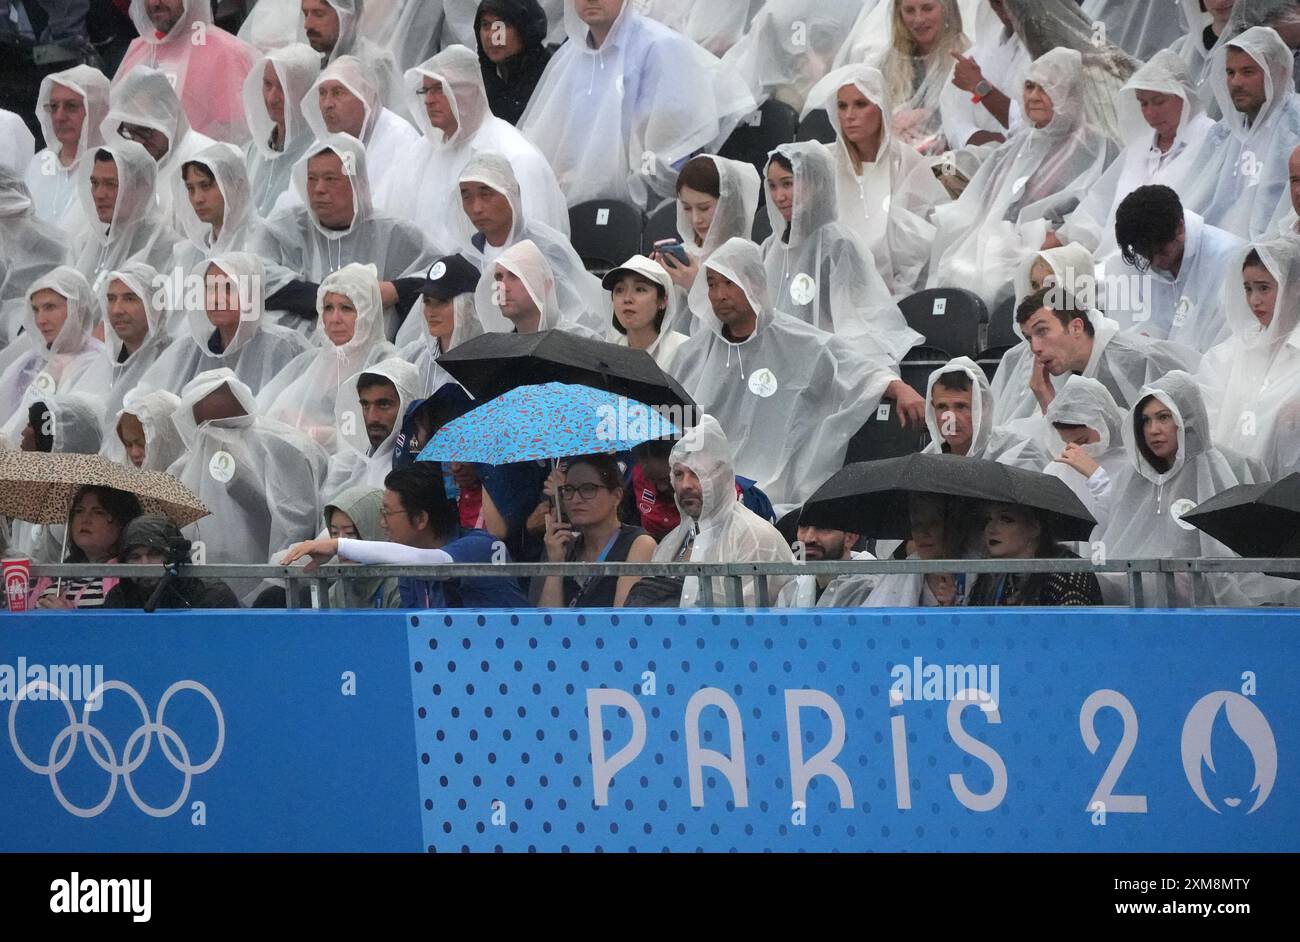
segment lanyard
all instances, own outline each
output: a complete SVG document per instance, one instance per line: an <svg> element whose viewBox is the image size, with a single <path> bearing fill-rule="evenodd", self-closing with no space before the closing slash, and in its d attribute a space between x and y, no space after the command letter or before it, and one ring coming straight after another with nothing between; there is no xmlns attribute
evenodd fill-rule
<svg viewBox="0 0 1300 942"><path fill-rule="evenodd" d="M592 583L600 577L593 575L581 580L574 578L575 582L578 586L578 590L568 607L575 607L581 597ZM604 563L621 533L621 528L612 534L595 562Z"/></svg>

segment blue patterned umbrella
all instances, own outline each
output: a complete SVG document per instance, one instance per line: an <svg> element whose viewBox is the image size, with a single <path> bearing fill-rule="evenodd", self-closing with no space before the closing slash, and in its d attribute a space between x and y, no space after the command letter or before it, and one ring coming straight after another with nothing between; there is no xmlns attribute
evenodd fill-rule
<svg viewBox="0 0 1300 942"><path fill-rule="evenodd" d="M582 385L549 383L541 385L521 386L487 402L441 428L419 455L419 460L499 464L591 454L622 452L650 440L680 435L679 427L649 406L626 397Z"/></svg>

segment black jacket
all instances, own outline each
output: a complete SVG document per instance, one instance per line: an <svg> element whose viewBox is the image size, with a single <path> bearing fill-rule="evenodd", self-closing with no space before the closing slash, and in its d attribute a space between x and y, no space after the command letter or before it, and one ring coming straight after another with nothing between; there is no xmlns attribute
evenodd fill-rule
<svg viewBox="0 0 1300 942"><path fill-rule="evenodd" d="M194 578L179 578L172 582L156 606L160 609L198 609L241 608L240 602L232 590L223 582L208 582ZM143 608L153 592L152 588L145 592L134 579L123 579L105 596L104 607L138 609Z"/></svg>
<svg viewBox="0 0 1300 942"><path fill-rule="evenodd" d="M518 123L551 56L551 52L544 45L548 27L545 13L536 0L486 0L480 7L474 22L480 64L489 106L494 115L514 125ZM479 27L484 12L490 12L518 30L523 40L524 51L501 65L501 71L484 53Z"/></svg>

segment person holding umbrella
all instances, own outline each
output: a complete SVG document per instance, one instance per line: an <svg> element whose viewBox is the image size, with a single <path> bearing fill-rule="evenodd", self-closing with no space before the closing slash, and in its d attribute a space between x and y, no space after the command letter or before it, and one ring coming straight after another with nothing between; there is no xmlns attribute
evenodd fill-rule
<svg viewBox="0 0 1300 942"><path fill-rule="evenodd" d="M619 517L619 506L624 496L623 475L618 462L611 455L586 455L571 459L552 476L560 484L548 487L559 500L564 519L553 513L546 513L545 551L547 562L649 562L656 549L655 540L640 527L622 523ZM530 595L539 607L622 607L639 577L598 576L579 578L549 576L534 579Z"/></svg>
<svg viewBox="0 0 1300 942"><path fill-rule="evenodd" d="M1102 595L1096 574L1087 572L1057 572L1051 573L980 574L972 588L967 605L1030 605L1061 606L1102 605ZM985 505L984 541L987 557L998 559L1054 559L1079 557L1058 543L1053 535L1054 517L1041 509L996 502Z"/></svg>
<svg viewBox="0 0 1300 942"><path fill-rule="evenodd" d="M108 487L86 486L77 491L68 520L67 539L71 543L62 562L69 563L113 563L118 561L120 542L125 527L141 513L141 504L135 495ZM29 599L29 607L48 609L100 608L105 604L105 595L118 583L116 579L97 576L56 581L46 576L36 581Z"/></svg>

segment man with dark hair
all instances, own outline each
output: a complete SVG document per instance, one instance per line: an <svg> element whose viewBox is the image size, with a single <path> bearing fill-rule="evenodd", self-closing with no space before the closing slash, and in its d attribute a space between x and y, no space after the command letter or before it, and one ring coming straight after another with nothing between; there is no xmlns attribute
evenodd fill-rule
<svg viewBox="0 0 1300 942"><path fill-rule="evenodd" d="M1125 327L1156 338L1174 340L1203 353L1228 335L1220 291L1228 261L1243 243L1238 237L1208 224L1197 214L1185 210L1175 190L1163 185L1140 186L1121 201L1116 211L1115 236L1129 276L1117 284L1128 291L1112 289L1107 294L1107 313Z"/></svg>
<svg viewBox="0 0 1300 942"><path fill-rule="evenodd" d="M325 538L302 542L288 551L282 560L286 564L309 554L313 559L309 569L336 556L356 563L410 565L446 565L454 563L485 563L510 561L503 544L497 544L485 530L461 528L455 504L447 499L440 463L420 461L389 473L384 482L385 491L380 516L381 526L392 542ZM501 608L528 607L528 602L515 579L500 577L459 577L435 578L402 577L399 582L403 608Z"/></svg>
<svg viewBox="0 0 1300 942"><path fill-rule="evenodd" d="M993 426L993 398L988 380L982 368L968 357L958 357L930 373L927 390L926 421L931 440L923 452L947 454L998 461L1002 463L1040 470L1051 458L1036 441Z"/></svg>
<svg viewBox="0 0 1300 942"><path fill-rule="evenodd" d="M337 450L330 458L324 493L328 496L356 483L380 488L393 463L403 418L411 405L419 399L417 368L399 357L391 357L367 367L349 382L348 387L341 391L336 404Z"/></svg>
<svg viewBox="0 0 1300 942"><path fill-rule="evenodd" d="M1195 370L1201 356L1196 351L1176 343L1120 331L1119 325L1096 310L1084 310L1065 289L1050 285L1026 297L1017 308L1016 322L1026 340L1006 353L991 384L994 427L1002 427L1021 437L1038 440L1043 413L1054 398L1057 388L1071 375L1085 375L1102 383L1123 408L1132 408L1142 387L1173 369Z"/></svg>

